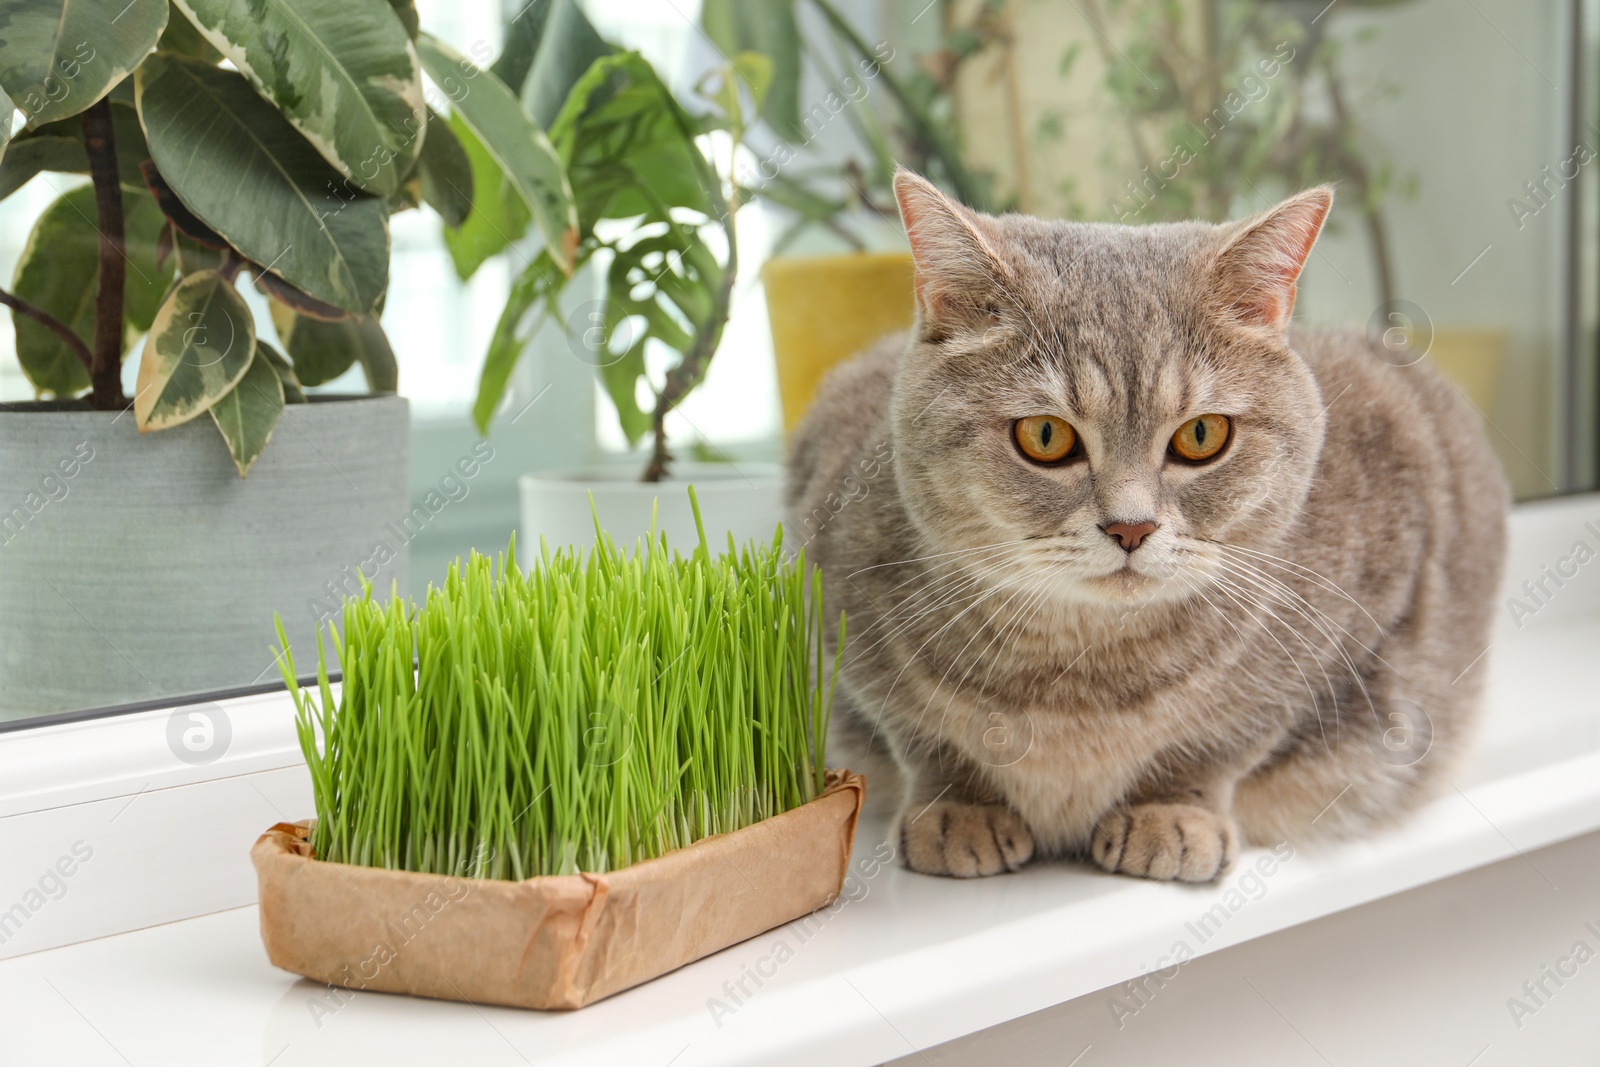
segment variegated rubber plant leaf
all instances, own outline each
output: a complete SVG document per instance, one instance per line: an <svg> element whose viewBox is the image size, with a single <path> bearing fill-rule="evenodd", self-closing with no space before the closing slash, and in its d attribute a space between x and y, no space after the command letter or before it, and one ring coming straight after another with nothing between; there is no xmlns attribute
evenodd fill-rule
<svg viewBox="0 0 1600 1067"><path fill-rule="evenodd" d="M400 16L386 0L172 0L212 45L237 67L259 94L272 103L337 171L363 189L382 197L395 193L421 152L426 121L418 57Z"/></svg>
<svg viewBox="0 0 1600 1067"><path fill-rule="evenodd" d="M255 350L254 324L248 305L217 271L205 270L185 276L168 296L156 316L146 340L137 377L134 411L140 432L164 429L184 423L207 411L239 383L251 367Z"/></svg>
<svg viewBox="0 0 1600 1067"><path fill-rule="evenodd" d="M0 86L26 118L29 128L78 114L101 99L145 58L155 46L168 22L169 0L0 0Z"/></svg>

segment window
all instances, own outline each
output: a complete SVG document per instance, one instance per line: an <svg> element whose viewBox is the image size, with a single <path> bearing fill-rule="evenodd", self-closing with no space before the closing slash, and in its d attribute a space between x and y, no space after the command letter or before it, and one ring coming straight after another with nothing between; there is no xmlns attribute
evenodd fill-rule
<svg viewBox="0 0 1600 1067"><path fill-rule="evenodd" d="M1594 489L1597 476L1596 306L1600 304L1600 204L1595 5L1423 0L1382 5L1251 3L1248 31L1207 33L1186 6L1171 49L1156 47L1163 23L1133 17L1159 5L1086 1L1081 5L1005 4L982 16L953 5L891 2L851 16L903 79L932 72L937 125L955 139L988 203L1036 213L1142 223L1188 214L1238 218L1310 180L1337 180L1340 205L1304 276L1298 314L1306 323L1355 325L1392 339L1394 360L1432 359L1480 410L1519 499ZM182 436L107 437L92 460L74 459L77 438L50 438L48 454L22 429L0 433L0 518L16 515L0 538L0 607L14 636L0 646L0 720L21 724L276 683L270 628L253 635L247 656L208 673L150 667L143 657L166 634L173 663L207 661L212 637L239 611L279 610L303 640L364 577L418 595L466 550L500 551L519 524L518 477L530 471L633 463L607 395L556 325L532 342L485 443L469 420L480 373L508 288L540 243L525 237L462 283L445 248L439 216L426 209L395 213L383 325L394 348L407 409L397 430L362 429L410 456L386 475L368 447L336 459L299 420L285 421L250 477L238 482L215 440L213 492L238 498L299 476L280 467L305 461L319 488L275 496L270 515L295 521L239 558L203 554L211 592L151 608L138 561L174 527L204 527L197 496L162 482L135 499L102 497L141 469L105 449L157 451ZM792 214L756 196L739 215L742 264L731 317L707 381L669 422L677 450L724 460L777 460L783 422L759 265L783 244L785 254L843 249L838 233L814 226L789 243ZM863 130L893 139L905 133L891 91L870 81L836 109L824 102L842 71L838 34L805 8L798 24L820 62L801 81L807 112L806 154L785 175L816 175L845 201L836 229L868 248L898 247L898 225L854 176L874 165ZM723 59L699 30L697 4L594 0L586 8L602 36L645 54L684 101ZM9 287L40 214L87 178L49 170L0 201L0 281ZM421 23L470 57L494 57L519 7L419 2ZM300 578L282 602L240 600L245 575L292 557L315 558L315 581ZM10 328L0 336L0 419L17 427L36 391L20 367ZM743 147L741 175L756 175L778 142L758 125ZM366 389L359 365L310 391L332 397ZM282 539L342 526L360 527L339 547ZM241 284L265 340L273 338L266 296ZM139 343L122 366L125 391L138 391ZM908 139L906 162L937 171L920 142ZM580 303L593 278L573 284L571 307Z"/></svg>

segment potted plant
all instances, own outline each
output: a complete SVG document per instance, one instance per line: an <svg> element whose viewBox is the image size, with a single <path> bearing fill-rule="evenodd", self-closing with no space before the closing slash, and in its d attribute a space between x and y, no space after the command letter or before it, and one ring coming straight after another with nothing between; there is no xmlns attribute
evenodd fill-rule
<svg viewBox="0 0 1600 1067"><path fill-rule="evenodd" d="M679 557L656 535L627 555L605 536L591 549L544 553L525 574L509 550L497 567L476 553L418 605L351 597L332 641L344 682L335 697L320 642L317 690L301 692L286 645L284 677L298 704L298 725L317 804L315 822L276 825L255 844L263 939L273 964L320 981L352 987L533 1008L577 1008L814 910L837 897L845 875L864 786L859 776L822 769L833 677L823 662L820 576L784 558L779 539L714 556L703 533L693 554Z"/></svg>
<svg viewBox="0 0 1600 1067"><path fill-rule="evenodd" d="M655 524L679 541L694 537L694 524L681 493L657 494L667 478L694 481L715 539L765 537L781 517L781 470L767 463L675 463L667 420L704 378L721 341L738 268L736 216L739 207L707 135L720 134L717 155L737 153L743 132L740 91L761 95L768 79L767 62L758 56L741 53L699 85L695 110L679 102L644 58L605 43L571 0L528 7L509 29L507 48L493 66L472 76L496 95L519 99L532 119L545 127L575 198L576 220L569 273L546 246L516 277L485 361L473 418L484 433L500 408L514 367L542 330L596 370L629 444L650 443L642 472L609 466L526 475L521 482L523 533L556 544L586 543L594 537L590 498L606 529L632 538ZM526 216L512 215L496 236L456 257L458 270L468 276L481 260L479 251L515 237Z"/></svg>
<svg viewBox="0 0 1600 1067"><path fill-rule="evenodd" d="M958 18L953 5L940 4L934 46L894 68L895 50L886 43L869 43L831 0L706 0L701 9L701 28L722 52L757 51L771 58L772 78L759 112L767 142L757 154L759 161L740 178L748 196L759 196L791 213L794 219L762 270L786 430L799 422L825 372L883 336L909 327L914 315L913 266L900 233L890 182L898 163L924 174L962 201L982 210L1005 210L1007 203L995 199L992 175L967 158L953 90L959 72L978 57L1006 56L1011 45L1002 4L988 0ZM836 121L849 129L855 148L842 164L819 162L818 136ZM848 250L840 254L784 254L806 232L820 232ZM808 10L826 35L822 42L806 42L797 26ZM803 100L802 85L809 79L827 90L817 101ZM875 91L888 98L888 106L876 107L870 100Z"/></svg>
<svg viewBox="0 0 1600 1067"><path fill-rule="evenodd" d="M27 123L0 160L0 193L8 195L43 171L89 174L40 214L3 301L13 311L18 359L40 400L0 409L0 493L5 561L0 567L0 718L253 684L273 670L272 633L261 621L279 609L291 639L308 641L329 601L364 577L404 581L406 544L391 531L408 518L408 406L396 393L396 363L379 321L388 280L390 214L426 201L450 223L461 224L471 210L469 169L461 139L425 105L416 18L409 2L283 0L258 11L230 0L46 0L11 11L0 51L0 88ZM528 160L553 248L570 225L570 193L538 128L513 120L488 132ZM307 398L305 391L360 363L370 395ZM268 300L271 323L257 320L239 290L247 277ZM138 359L132 397L124 391L123 362Z"/></svg>
<svg viewBox="0 0 1600 1067"><path fill-rule="evenodd" d="M1332 11L1319 0L1252 0L1224 10L1215 2L1188 8L1149 0L1120 4L1085 0L1081 9L1105 68L1104 87L1139 172L1116 188L1105 215L1118 221L1147 222L1194 218L1222 221L1237 211L1238 201L1266 187L1284 192L1335 179L1345 188L1329 226L1354 221L1366 237L1376 306L1368 322L1400 364L1430 358L1484 413L1492 409L1506 344L1505 332L1493 329L1435 328L1423 308L1400 297L1385 208L1397 195L1415 196L1416 178L1399 170L1366 132L1361 114L1351 101L1345 39L1332 30L1348 10L1399 7L1410 0L1355 0ZM1064 70L1080 50L1062 56ZM1126 158L1118 155L1114 166L1127 170Z"/></svg>

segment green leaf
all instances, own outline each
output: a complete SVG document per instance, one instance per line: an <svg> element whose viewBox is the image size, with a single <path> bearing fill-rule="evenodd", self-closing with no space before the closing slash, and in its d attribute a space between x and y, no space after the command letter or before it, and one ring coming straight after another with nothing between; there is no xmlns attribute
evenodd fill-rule
<svg viewBox="0 0 1600 1067"><path fill-rule="evenodd" d="M450 125L467 155L472 175L471 197L472 209L460 228L444 230L444 238L458 276L463 281L468 280L485 261L506 248L525 234L532 217L520 197L510 187L499 165L459 115L452 115Z"/></svg>
<svg viewBox="0 0 1600 1067"><path fill-rule="evenodd" d="M272 106L255 94L242 75L184 59L156 54L142 64L136 77L138 107L154 162L187 208L245 255L314 297L356 314L374 307L387 286L388 250L387 212L381 199L343 190L341 178Z"/></svg>
<svg viewBox="0 0 1600 1067"><path fill-rule="evenodd" d="M166 27L169 7L165 0L0 0L0 85L24 114L30 128L82 112L100 99L139 64L154 47Z"/></svg>
<svg viewBox="0 0 1600 1067"><path fill-rule="evenodd" d="M269 303L270 316L279 340L284 346L298 380L305 387L318 386L339 377L354 364L357 356L353 346L345 343L345 334L317 331L318 320L299 315L286 305L272 299Z"/></svg>
<svg viewBox="0 0 1600 1067"><path fill-rule="evenodd" d="M54 316L87 342L94 334L99 239L94 190L86 185L70 191L48 206L39 217L19 259L12 286L15 295ZM125 329L130 339L150 327L173 273L173 263L158 267L156 251L164 220L148 195L123 195L126 267L124 290ZM25 374L38 392L64 398L78 394L91 384L81 359L52 331L25 316L14 315L17 356Z"/></svg>
<svg viewBox="0 0 1600 1067"><path fill-rule="evenodd" d="M390 7L399 20L409 39L415 41L420 29L419 17L415 7L414 0L388 0Z"/></svg>
<svg viewBox="0 0 1600 1067"><path fill-rule="evenodd" d="M286 357L276 349L258 338L256 345L257 358L265 359L276 373L280 381L286 403L306 403L306 396L292 366Z"/></svg>
<svg viewBox="0 0 1600 1067"><path fill-rule="evenodd" d="M447 45L426 33L419 35L417 46L428 74L452 102L453 108L476 134L524 202L541 233L556 265L570 273L578 239L577 213L567 175L546 135L532 120L509 89L492 74L480 69Z"/></svg>
<svg viewBox="0 0 1600 1067"><path fill-rule="evenodd" d="M83 173L87 171L87 159L81 141L67 136L34 135L16 139L10 144L0 162L0 200L7 198L42 172L50 171Z"/></svg>
<svg viewBox="0 0 1600 1067"><path fill-rule="evenodd" d="M7 197L42 171L89 174L88 161L83 145L81 114L62 120L46 124L17 138L0 163L0 199ZM136 192L145 188L139 164L150 155L133 103L112 98L110 107L116 148L119 179L125 191Z"/></svg>
<svg viewBox="0 0 1600 1067"><path fill-rule="evenodd" d="M465 149L447 121L429 110L427 130L417 168L422 199L438 213L447 227L460 227L470 214L473 206L474 178L472 164Z"/></svg>
<svg viewBox="0 0 1600 1067"><path fill-rule="evenodd" d="M601 379L618 417L618 423L631 449L652 429L652 415L639 406L637 389L639 380L645 377L646 369L644 355L647 338L641 336L619 359L600 367Z"/></svg>
<svg viewBox="0 0 1600 1067"><path fill-rule="evenodd" d="M553 263L547 252L541 252L528 265L513 283L487 352L473 409L473 421L481 433L486 433L495 412L501 404L510 375L535 332L548 317L568 279Z"/></svg>
<svg viewBox="0 0 1600 1067"><path fill-rule="evenodd" d="M537 51L552 4L549 0L536 0L524 4L505 28L502 52L488 68L519 97Z"/></svg>
<svg viewBox="0 0 1600 1067"><path fill-rule="evenodd" d="M758 53L767 57L771 64L771 80L760 103L760 113L777 135L789 141L804 141L808 137L800 115L801 42L795 18L793 0L704 0L701 10L701 27L726 58L745 52Z"/></svg>
<svg viewBox="0 0 1600 1067"><path fill-rule="evenodd" d="M356 333L356 346L359 360L370 391L377 393L395 393L398 389L398 369L395 357L385 332L376 316L364 316L347 321L346 325L353 327Z"/></svg>
<svg viewBox="0 0 1600 1067"><path fill-rule="evenodd" d="M276 300L299 314L326 321L336 321L348 317L348 313L331 305L326 304L291 286L272 273L258 270L255 274L256 287L264 294Z"/></svg>
<svg viewBox="0 0 1600 1067"><path fill-rule="evenodd" d="M159 208L171 223L175 231L207 249L222 252L232 247L225 238L188 209L157 169L153 160L146 160L141 169L146 188Z"/></svg>
<svg viewBox="0 0 1600 1067"><path fill-rule="evenodd" d="M223 250L215 249L196 241L180 230L174 230L173 249L179 273L185 275L204 270L220 270L225 257Z"/></svg>
<svg viewBox="0 0 1600 1067"><path fill-rule="evenodd" d="M284 387L268 356L258 347L246 372L235 387L210 406L210 413L227 445L241 477L247 476L249 470L264 449L282 415L285 404Z"/></svg>
<svg viewBox="0 0 1600 1067"><path fill-rule="evenodd" d="M400 18L381 0L172 0L205 36L333 167L363 189L383 197L394 193L418 157L424 120L421 75L416 54Z"/></svg>
<svg viewBox="0 0 1600 1067"><path fill-rule="evenodd" d="M0 162L3 162L3 155L6 147L12 139L12 127L17 110L7 95L0 89Z"/></svg>
<svg viewBox="0 0 1600 1067"><path fill-rule="evenodd" d="M140 433L163 429L183 423L208 410L238 384L251 367L255 346L254 326L248 306L228 282L216 271L203 271L184 277L163 302L146 340L137 379L134 409Z"/></svg>
<svg viewBox="0 0 1600 1067"><path fill-rule="evenodd" d="M199 60L208 63L216 63L224 57L208 41L180 9L170 11L168 24L157 45L157 50Z"/></svg>
<svg viewBox="0 0 1600 1067"><path fill-rule="evenodd" d="M548 130L560 112L573 86L595 60L612 53L615 49L602 39L573 0L540 0L551 9L530 67L520 89L521 100L527 112L541 128Z"/></svg>
<svg viewBox="0 0 1600 1067"><path fill-rule="evenodd" d="M674 206L708 213L711 208L696 173L704 164L692 139L694 126L646 60L635 53L616 53L596 61L574 87L550 134L567 167L577 197L581 236L588 237L598 219L643 216L648 221L667 221Z"/></svg>
<svg viewBox="0 0 1600 1067"><path fill-rule="evenodd" d="M343 320L330 322L301 315L275 300L270 303L270 313L279 338L283 343L300 384L308 388L325 384L337 378L359 360L372 392L394 392L397 387L397 366L389 341L375 316L352 316Z"/></svg>
<svg viewBox="0 0 1600 1067"><path fill-rule="evenodd" d="M713 313L712 291L722 282L723 269L701 239L698 226L673 222L665 233L633 240L629 245L614 248L615 254L608 270L605 321L607 338L626 336L629 347L618 359L601 364L601 380L617 412L621 428L632 446L652 427L651 415L638 406L639 382L646 379L645 350L651 339L680 354L694 344L694 333L707 328Z"/></svg>

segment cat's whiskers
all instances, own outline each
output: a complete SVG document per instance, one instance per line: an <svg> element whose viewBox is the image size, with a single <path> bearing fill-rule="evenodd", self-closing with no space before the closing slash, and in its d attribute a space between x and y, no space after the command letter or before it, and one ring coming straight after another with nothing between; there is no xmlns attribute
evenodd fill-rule
<svg viewBox="0 0 1600 1067"><path fill-rule="evenodd" d="M1278 586L1286 593L1292 595L1293 599L1288 599L1281 593L1274 593L1277 599L1307 619L1329 643L1331 650L1349 673L1375 717L1379 714L1366 686L1364 675L1352 658L1342 642L1325 624L1330 624L1348 635L1347 631L1323 611L1291 589L1279 582ZM1393 669L1380 655L1368 648L1352 635L1348 636L1376 659ZM1277 581L1268 575L1247 571L1242 575L1254 580ZM1337 697L1334 702L1337 709Z"/></svg>
<svg viewBox="0 0 1600 1067"><path fill-rule="evenodd" d="M920 658L929 644L951 629L964 617L981 604L1001 591L998 587L988 587L978 594L970 605L964 608L928 637L907 657L905 662L897 673L886 693L880 709L887 706L889 700L900 681L913 662Z"/></svg>
<svg viewBox="0 0 1600 1067"><path fill-rule="evenodd" d="M900 668L885 695L882 705L886 706L890 697L912 662L921 657L923 651L932 642L954 627L964 617L991 597L1003 592L1005 587L991 585L981 590L969 604L923 641Z"/></svg>
<svg viewBox="0 0 1600 1067"><path fill-rule="evenodd" d="M1016 592L990 616L997 617L1008 609L1018 596L1026 597L1019 609L998 626L993 636L956 684L956 691L962 687L978 662L984 658L997 642L1009 633L1020 633L1033 618L1048 597L1048 588L1053 576L1043 572L1031 582L1018 587ZM966 651L965 647L956 656L935 689L942 686L950 670L955 666ZM984 684L986 689L999 658L992 656ZM955 694L953 690L951 700Z"/></svg>
<svg viewBox="0 0 1600 1067"><path fill-rule="evenodd" d="M1029 536L1009 541L998 542L916 557L882 563L860 568L845 575L844 579L848 580L866 572L886 567L906 565L930 560L964 556L985 550L1017 545L1033 539Z"/></svg>
<svg viewBox="0 0 1600 1067"><path fill-rule="evenodd" d="M1384 629L1362 604L1336 583L1315 570L1292 560L1256 549L1224 542L1198 539L1214 546L1225 553L1241 553L1254 558L1259 562L1292 572L1297 572L1312 579L1362 612L1381 634Z"/></svg>
<svg viewBox="0 0 1600 1067"><path fill-rule="evenodd" d="M1281 583L1277 583L1284 593L1292 594L1293 600L1274 590L1274 598L1307 619L1329 643L1330 650L1348 672L1372 714L1377 718L1379 714L1366 685L1364 674L1351 657L1343 642L1322 622L1323 618L1337 627L1337 623L1314 605ZM1253 573L1242 576L1254 582L1260 579L1276 581L1269 576ZM1278 616L1282 622L1298 635L1298 631L1289 621ZM1333 696L1334 710L1338 705L1337 696L1330 683L1330 692ZM1372 654L1381 661L1382 657Z"/></svg>
<svg viewBox="0 0 1600 1067"><path fill-rule="evenodd" d="M1348 670L1352 667L1336 639L1325 630L1317 619L1294 604L1283 601L1275 595L1271 595L1271 603L1266 600L1260 587L1254 583L1247 587L1239 584L1235 577L1248 577L1234 573L1234 577L1214 574L1213 581L1234 591L1265 612L1275 621L1280 623L1307 650L1323 677L1333 709L1338 710L1338 691L1326 669L1326 660L1341 659ZM1329 643L1330 648L1324 649L1308 640L1300 628L1277 611L1273 604L1282 604L1301 614Z"/></svg>
<svg viewBox="0 0 1600 1067"><path fill-rule="evenodd" d="M893 601L878 623L889 622L904 616L923 603L943 595L940 587L945 585L947 591L971 580L974 566L983 567L992 562L1002 561L1012 549L1006 545L991 545L962 551L962 560L948 559L926 566L875 596L855 582L846 579L853 588L881 608L884 600L894 597L903 588L918 582L923 583L920 587Z"/></svg>
<svg viewBox="0 0 1600 1067"><path fill-rule="evenodd" d="M1048 582L1052 576L1042 575L1035 587L1037 591L1024 606L1025 614L1019 610L1001 631L1002 635L1009 629L1014 635L1020 635L1030 626L1041 610L1050 601ZM994 669L1000 661L1000 657L991 657L989 668L985 675L983 688L987 689L992 681Z"/></svg>
<svg viewBox="0 0 1600 1067"><path fill-rule="evenodd" d="M987 546L965 553L963 557L944 560L925 567L872 598L859 584L851 581L852 586L877 603L894 596L907 586L917 582L924 583L921 587L901 595L887 614L889 618L909 611L921 600L928 598L939 585L953 582L970 581L975 575L986 574L993 569L1007 565L1015 549L1012 545Z"/></svg>
<svg viewBox="0 0 1600 1067"><path fill-rule="evenodd" d="M931 605L948 602L950 597L958 595L993 570L1003 569L1010 564L1001 552L977 560L964 566L941 572L932 569L914 576L875 596L855 583L850 584L882 611L882 615L862 632L863 638L875 628L893 625L921 614ZM921 585L896 598L897 592L914 581L921 581Z"/></svg>
<svg viewBox="0 0 1600 1067"><path fill-rule="evenodd" d="M1250 608L1252 603L1267 613L1271 618L1284 624L1307 648L1311 648L1297 629L1280 617L1250 592L1224 576L1213 576L1213 587L1240 606L1278 647L1300 675L1311 699L1313 711L1326 745L1326 728L1316 690L1297 658L1262 619ZM1328 682L1330 699L1334 700L1336 709L1336 695L1324 669L1324 677ZM1314 661L1318 658L1312 649Z"/></svg>
<svg viewBox="0 0 1600 1067"><path fill-rule="evenodd" d="M990 640L983 650L951 690L942 711L938 733L943 735L950 711L956 696L961 690L977 663L1007 628L1003 625ZM919 729L932 697L943 687L951 672L959 663L972 643L982 632L981 625L976 627L965 645L952 657L949 665L934 684L929 701L925 702L917 723ZM1003 611L1020 596L1028 594L1029 600L1024 603L1032 602L1033 594L1044 586L1049 576L1039 576L1032 584L1019 587L997 610Z"/></svg>
<svg viewBox="0 0 1600 1067"><path fill-rule="evenodd" d="M1208 596L1199 580L1189 573L1181 572L1173 576L1181 583L1191 590L1200 601L1233 630L1243 645L1248 640L1227 611ZM1258 670L1252 671L1246 670L1242 672L1246 681L1254 685L1263 693L1270 693L1273 687L1267 679L1264 671Z"/></svg>
<svg viewBox="0 0 1600 1067"><path fill-rule="evenodd" d="M1195 593L1195 598L1208 608L1237 635L1241 648L1246 645L1245 634L1224 609L1208 596L1202 586L1192 574L1173 574L1176 579ZM1272 692L1272 683L1258 670L1245 669L1236 660L1234 666L1243 678L1264 693ZM1221 710L1206 709L1205 721L1216 728L1216 733L1226 736L1227 730L1221 727L1227 724ZM1197 601L1189 600L1189 608L1197 608Z"/></svg>
<svg viewBox="0 0 1600 1067"><path fill-rule="evenodd" d="M876 640L858 649L848 662L852 663L903 633L927 616L962 602L990 591L983 580L1010 567L1009 559L1000 559L974 571L963 569L937 576L929 576L929 586L897 604L867 627L864 636L878 626L890 626ZM971 591L973 586L978 586L977 591Z"/></svg>
<svg viewBox="0 0 1600 1067"><path fill-rule="evenodd" d="M1362 650L1390 670L1395 670L1376 650L1299 592L1281 580L1267 573L1247 560L1225 559L1221 564L1251 576L1255 580L1275 590L1277 595L1302 607L1309 615L1342 633ZM1342 648L1342 643L1330 632L1325 632L1329 640ZM1349 601L1359 608L1359 604Z"/></svg>

